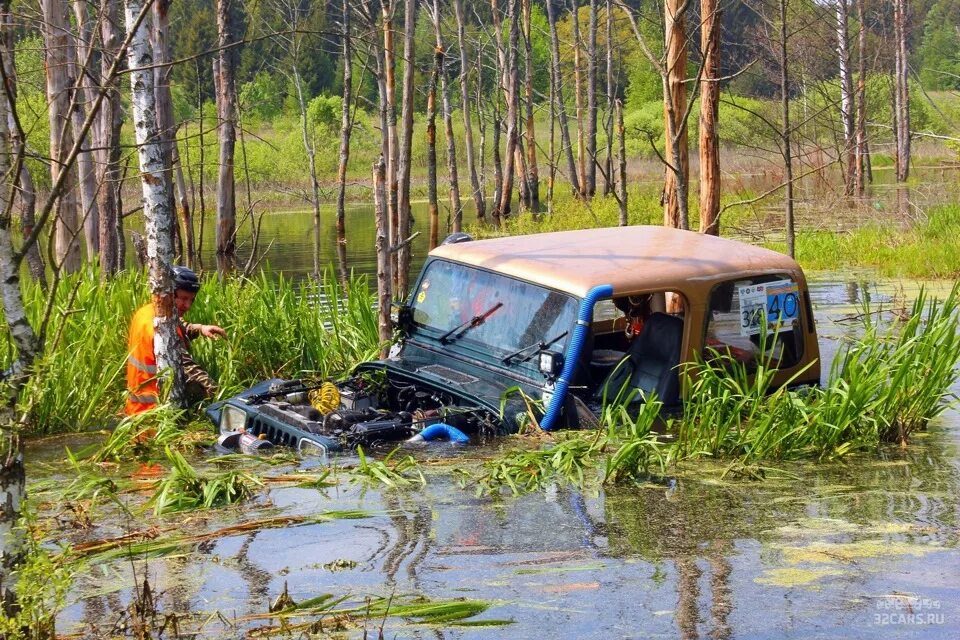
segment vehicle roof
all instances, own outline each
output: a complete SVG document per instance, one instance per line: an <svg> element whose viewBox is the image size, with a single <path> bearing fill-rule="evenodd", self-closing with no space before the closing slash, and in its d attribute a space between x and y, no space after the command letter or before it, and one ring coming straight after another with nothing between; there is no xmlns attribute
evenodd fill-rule
<svg viewBox="0 0 960 640"><path fill-rule="evenodd" d="M693 284L702 286L759 272L785 272L801 274L798 264L786 255L734 240L661 226L626 226L494 238L439 246L429 253L431 257L444 258L497 272L582 297L594 286L609 284L617 296L659 289L685 291Z"/></svg>

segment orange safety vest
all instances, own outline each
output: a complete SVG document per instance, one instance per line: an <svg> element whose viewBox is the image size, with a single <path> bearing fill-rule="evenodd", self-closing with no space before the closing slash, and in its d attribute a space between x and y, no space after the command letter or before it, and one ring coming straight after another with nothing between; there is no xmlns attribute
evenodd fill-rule
<svg viewBox="0 0 960 640"><path fill-rule="evenodd" d="M131 320L128 339L127 378L127 388L128 392L125 408L125 415L132 415L149 410L157 404L159 396L156 359L154 349L154 323L155 313L153 303L148 303L138 309ZM178 333L183 340L182 329L178 326Z"/></svg>

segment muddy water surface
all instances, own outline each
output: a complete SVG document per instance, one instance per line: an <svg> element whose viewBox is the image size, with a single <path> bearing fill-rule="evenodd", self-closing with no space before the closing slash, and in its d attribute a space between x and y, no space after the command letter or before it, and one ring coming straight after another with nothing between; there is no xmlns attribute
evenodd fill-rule
<svg viewBox="0 0 960 640"><path fill-rule="evenodd" d="M205 541L168 556L136 561L138 572L146 564L165 613L198 614L191 625L204 637L238 637L270 622L244 619L244 615L262 613L285 586L297 602L326 593L379 596L421 594L433 598L476 598L494 603L476 619L512 621L504 627L426 627L389 619L384 633L387 638L796 638L960 638L960 415L951 411L917 436L905 452L895 447L835 463L779 465L763 482L720 477L719 469L707 464L649 483L607 490L580 491L558 486L522 497L479 498L453 480L449 466L424 465L428 482L422 490L370 490L346 482L324 490L276 486L245 507L169 518L190 533L280 514L311 515L337 510L360 510L368 517L246 532ZM97 564L78 579L57 631L94 637L103 635L130 601L134 580L129 560ZM812 289L825 358L831 358L838 338L856 326L842 321L864 297L889 304L899 286L830 275L815 278ZM97 531L100 536L117 534L141 524L121 517ZM38 445L30 459L48 456L51 445ZM473 459L487 452L468 449L458 455ZM342 635L362 638L361 629Z"/></svg>

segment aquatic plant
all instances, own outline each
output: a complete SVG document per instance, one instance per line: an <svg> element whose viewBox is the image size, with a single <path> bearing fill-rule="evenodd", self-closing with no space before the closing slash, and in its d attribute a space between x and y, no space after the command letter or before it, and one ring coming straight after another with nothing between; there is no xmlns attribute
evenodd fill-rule
<svg viewBox="0 0 960 640"><path fill-rule="evenodd" d="M160 481L154 494L149 501L157 515L174 512L213 508L242 501L253 495L256 488L262 486L262 480L246 472L234 469L212 474L201 474L194 469L179 452L167 446L165 452L171 468L167 476Z"/></svg>
<svg viewBox="0 0 960 640"><path fill-rule="evenodd" d="M358 447L357 451L359 459L357 466L353 469L354 479L369 483L376 483L391 487L404 487L416 484L424 485L426 480L415 459L409 455L394 460L394 456L398 453L399 447L395 448L381 460L368 458L362 447Z"/></svg>

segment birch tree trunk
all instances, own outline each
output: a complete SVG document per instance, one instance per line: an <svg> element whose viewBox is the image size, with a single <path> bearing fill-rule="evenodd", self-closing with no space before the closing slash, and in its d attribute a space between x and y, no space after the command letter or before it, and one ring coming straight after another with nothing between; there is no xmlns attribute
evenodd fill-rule
<svg viewBox="0 0 960 640"><path fill-rule="evenodd" d="M439 56L436 60L439 65L439 76L442 112L444 124L448 172L450 183L449 197L451 214L451 232L459 232L462 228L462 208L457 161L457 156L453 128L453 118L449 95L449 80L446 65L446 48L441 29L441 17L439 0L433 0L432 18L434 25L436 44L435 57Z"/></svg>
<svg viewBox="0 0 960 640"><path fill-rule="evenodd" d="M396 276L396 293L401 298L405 297L408 287L411 256L410 245L402 242L411 235L412 224L410 199L414 101L415 97L414 81L415 75L415 38L417 7L417 0L404 0L404 65L402 107L402 125L397 176L398 183L398 231L397 242L399 246L397 253L398 272Z"/></svg>
<svg viewBox="0 0 960 640"><path fill-rule="evenodd" d="M155 63L154 72L154 86L156 93L156 105L157 123L161 153L164 169L160 177L164 181L170 210L175 212L173 180L173 152L175 128L172 99L169 83L170 72L169 39L169 20L168 16L171 0L153 0L152 8L153 26L151 34L151 42ZM174 247L180 247L178 241L183 235L177 231L175 221L171 230L174 235Z"/></svg>
<svg viewBox="0 0 960 640"><path fill-rule="evenodd" d="M852 71L850 65L848 18L848 9L847 0L837 0L836 13L837 52L838 56L841 97L841 117L843 133L843 151L842 149L844 180L844 191L847 196L852 195L854 191L856 153L855 146Z"/></svg>
<svg viewBox="0 0 960 640"><path fill-rule="evenodd" d="M864 172L866 159L867 142L866 133L866 37L867 33L866 28L864 6L864 0L856 0L857 20L859 24L858 41L858 76L856 94L856 122L855 145L854 180L855 191L857 195L863 196L865 192Z"/></svg>
<svg viewBox="0 0 960 640"><path fill-rule="evenodd" d="M145 21L133 35L127 54L130 73L133 118L142 187L150 286L155 313L154 326L154 348L158 370L167 372L170 377L171 388L170 399L175 406L184 406L185 390L182 366L181 342L177 333L178 320L175 307L171 266L173 259L172 231L174 220L167 184L162 178L164 167L160 132L157 127L155 76L151 67L154 61L149 39L149 26ZM128 33L132 31L143 8L143 0L125 0L125 16Z"/></svg>
<svg viewBox="0 0 960 640"><path fill-rule="evenodd" d="M431 73L427 94L426 119L427 169L428 206L429 212L429 246L431 250L439 244L439 221L437 187L436 134L436 98L437 86L443 54L441 50L435 50L434 67Z"/></svg>
<svg viewBox="0 0 960 640"><path fill-rule="evenodd" d="M100 21L100 29L102 45L101 56L101 82L106 82L107 92L102 102L100 116L99 160L100 172L98 179L100 184L99 197L100 223L98 231L101 254L101 273L110 276L123 268L123 251L122 220L120 202L121 157L120 134L123 121L119 80L115 77L107 81L108 72L120 54L119 49L121 41L121 11L119 2L108 2L104 4L105 13Z"/></svg>
<svg viewBox="0 0 960 640"><path fill-rule="evenodd" d="M556 15L554 7L554 0L546 0L546 4L551 42L551 78L556 104L557 114L561 140L561 152L567 159L568 174L573 194L580 195L580 185L577 168L574 158L569 130L563 91L559 47L559 40L556 25Z"/></svg>
<svg viewBox="0 0 960 640"><path fill-rule="evenodd" d="M665 0L665 32L666 72L662 77L664 98L665 128L670 165L666 168L663 196L665 226L689 229L688 210L688 194L689 158L686 122L683 118L683 110L686 105L686 78L687 56L685 24L685 14L689 6L688 0Z"/></svg>
<svg viewBox="0 0 960 640"><path fill-rule="evenodd" d="M338 184L336 218L336 231L337 251L340 280L345 287L348 280L345 223L345 203L346 177L350 154L350 143L353 123L351 116L352 94L352 50L350 16L351 12L349 0L342 0L341 13L341 31L343 66L343 84L338 171Z"/></svg>
<svg viewBox="0 0 960 640"><path fill-rule="evenodd" d="M585 191L587 196L592 198L596 191L597 145L597 6L597 0L590 0L589 22L588 23L586 85L587 113L586 130L586 158Z"/></svg>
<svg viewBox="0 0 960 640"><path fill-rule="evenodd" d="M387 235L388 228L385 183L386 178L384 158L381 156L373 165L373 176L375 215L376 238L375 242L377 259L378 311L378 324L379 338L382 345L381 357L386 357L388 352L388 345L392 337L392 325L390 315L390 308L392 300L392 287L391 262L389 252L390 247Z"/></svg>
<svg viewBox="0 0 960 640"><path fill-rule="evenodd" d="M51 181L56 182L60 175L67 150L72 147L74 141L70 123L72 82L69 74L72 68L69 62L68 52L73 48L68 28L67 8L64 0L40 0L43 17L43 32L46 57L46 84L50 130ZM55 237L56 269L62 269L69 273L80 269L81 260L78 237L81 232L77 196L77 182L75 169L70 168L67 172L57 210Z"/></svg>
<svg viewBox="0 0 960 640"><path fill-rule="evenodd" d="M71 115L71 121L75 136L82 129L88 106L93 103L94 91L90 78L98 75L92 67L91 45L93 24L89 21L85 0L74 0L73 5L78 31L75 41L75 46L67 52L73 66L72 75L76 82L76 88ZM93 152L83 147L77 158L77 166L81 200L82 221L88 261L99 255L99 211L97 200L96 168ZM90 135L84 137L85 147L88 140L99 140L96 121Z"/></svg>
<svg viewBox="0 0 960 640"><path fill-rule="evenodd" d="M785 207L785 225L787 252L790 257L795 257L794 200L792 156L791 145L791 138L792 134L790 122L789 102L790 86L787 52L788 37L787 16L787 0L779 0L780 20L779 28L780 80L781 108L782 118L781 145L783 156L786 188Z"/></svg>
<svg viewBox="0 0 960 640"><path fill-rule="evenodd" d="M18 263L15 259L11 232L12 222L10 212L16 186L12 174L11 157L16 151L10 126L14 106L9 103L6 91L0 91L0 191L0 293L5 321L16 351L6 396L0 409L0 606L5 614L11 614L16 606L15 579L12 573L23 558L23 531L16 526L26 492L26 483L22 444L15 409L19 392L26 380L26 374L40 350L40 344L26 316L20 287ZM0 0L0 49L5 69L13 67L13 39L10 0ZM13 94L14 86L8 86Z"/></svg>
<svg viewBox="0 0 960 640"><path fill-rule="evenodd" d="M895 116L895 124L897 145L896 154L896 178L898 182L905 182L909 176L910 150L911 145L910 132L909 91L908 77L909 73L907 44L908 32L908 15L909 11L908 0L893 0L894 16L895 52Z"/></svg>
<svg viewBox="0 0 960 640"><path fill-rule="evenodd" d="M526 182L528 193L529 208L534 213L538 213L540 209L539 194L539 173L537 163L535 122L534 117L533 62L531 35L531 5L530 0L522 0L523 35L525 54L525 115L526 153Z"/></svg>
<svg viewBox="0 0 960 640"><path fill-rule="evenodd" d="M217 190L217 208L216 247L218 271L224 273L233 271L236 263L235 238L236 228L236 204L234 167L236 136L235 71L235 50L227 47L234 39L233 17L233 0L217 0L217 18L219 51L217 69L217 99L219 136L219 166Z"/></svg>
<svg viewBox="0 0 960 640"><path fill-rule="evenodd" d="M719 143L717 125L719 102L719 85L718 81L720 65L720 33L717 0L701 0L701 49L704 57L700 96L699 140L700 190L699 200L700 232L719 236L720 184Z"/></svg>
<svg viewBox="0 0 960 640"><path fill-rule="evenodd" d="M461 108L464 126L464 141L467 166L473 197L477 213L477 219L481 222L485 222L486 216L486 205L484 195L478 178L473 139L472 122L470 112L468 63L463 12L463 0L453 0L454 11L457 24L457 34L461 72L460 77L460 86ZM479 76L476 82L480 82Z"/></svg>

